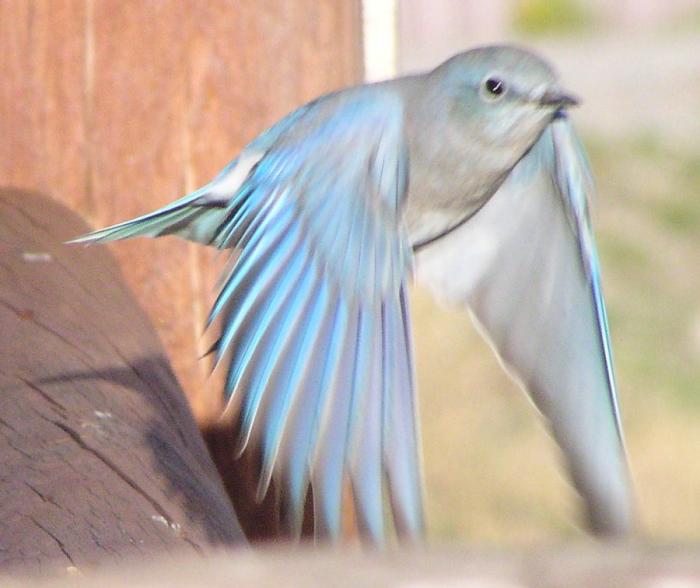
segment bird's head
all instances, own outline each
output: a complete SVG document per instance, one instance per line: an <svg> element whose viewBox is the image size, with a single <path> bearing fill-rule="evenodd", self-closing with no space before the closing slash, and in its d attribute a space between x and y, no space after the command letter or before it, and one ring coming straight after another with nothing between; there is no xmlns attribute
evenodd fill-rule
<svg viewBox="0 0 700 588"><path fill-rule="evenodd" d="M440 101L446 101L442 106L446 110L452 125L482 147L512 149L522 154L532 145L552 119L561 114L567 108L577 104L578 100L563 90L557 83L557 75L549 64L529 51L513 46L502 45L480 47L452 57L433 71L429 77L438 83L430 85L439 88Z"/></svg>

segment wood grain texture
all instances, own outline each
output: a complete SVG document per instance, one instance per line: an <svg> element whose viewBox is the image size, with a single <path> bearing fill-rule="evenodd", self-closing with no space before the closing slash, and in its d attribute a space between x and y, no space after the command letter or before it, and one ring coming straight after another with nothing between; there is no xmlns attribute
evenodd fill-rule
<svg viewBox="0 0 700 588"><path fill-rule="evenodd" d="M354 83L362 77L360 0L272 0L263 4L251 0L9 0L0 3L0 154L0 185L45 191L85 215L94 226L102 226L155 209L208 180L233 157L244 144L286 112L324 92ZM211 252L173 239L113 244L125 277L154 322L200 422L213 419L221 406L217 382L208 378L209 366L196 358L205 347L201 333L218 267Z"/></svg>
<svg viewBox="0 0 700 588"><path fill-rule="evenodd" d="M193 418L186 399L171 370L154 329L125 284L117 264L106 249L64 246L65 238L89 228L72 211L45 197L22 191L0 190L0 419L0 570L15 567L37 570L73 566L165 552L196 551L243 542L243 536L230 503Z"/></svg>

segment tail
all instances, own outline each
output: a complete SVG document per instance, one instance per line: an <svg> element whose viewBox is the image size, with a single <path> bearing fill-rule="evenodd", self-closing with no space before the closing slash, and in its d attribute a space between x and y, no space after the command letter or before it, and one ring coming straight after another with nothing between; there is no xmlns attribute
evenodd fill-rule
<svg viewBox="0 0 700 588"><path fill-rule="evenodd" d="M194 242L209 245L213 243L226 216L229 203L245 181L250 171L260 158L261 153L249 153L243 152L240 157L229 163L213 181L201 188L151 213L75 238L67 243L95 243L125 239L138 236L155 237L167 235L175 235Z"/></svg>
<svg viewBox="0 0 700 588"><path fill-rule="evenodd" d="M176 235L185 239L208 245L226 246L218 242L219 230L231 212L228 207L245 182L251 172L267 151L308 109L311 105L306 105L289 114L262 134L245 148L238 157L228 164L210 183L196 191L179 199L164 207L146 215L78 237L67 243L95 243L118 240L139 236L155 237L165 235Z"/></svg>
<svg viewBox="0 0 700 588"><path fill-rule="evenodd" d="M95 231L68 241L68 243L95 243L125 239L140 236L154 237L166 235L176 235L189 240L209 245L213 240L225 214L226 202L207 198L207 186L181 198L162 208L137 218Z"/></svg>

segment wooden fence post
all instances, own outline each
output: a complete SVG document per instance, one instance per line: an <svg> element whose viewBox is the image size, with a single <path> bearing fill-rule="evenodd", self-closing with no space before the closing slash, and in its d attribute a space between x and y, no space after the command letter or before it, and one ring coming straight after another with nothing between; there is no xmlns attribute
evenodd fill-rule
<svg viewBox="0 0 700 588"><path fill-rule="evenodd" d="M234 156L244 144L286 112L324 92L359 81L362 72L360 0L272 0L263 4L255 0L58 0L54 1L6 0L0 7L0 185L41 191L69 205L98 227L152 210L207 181ZM220 406L219 390L208 377L209 366L197 356L205 347L200 337L216 274L211 251L173 239L119 244L113 248L128 282L154 322L199 421L214 417Z"/></svg>

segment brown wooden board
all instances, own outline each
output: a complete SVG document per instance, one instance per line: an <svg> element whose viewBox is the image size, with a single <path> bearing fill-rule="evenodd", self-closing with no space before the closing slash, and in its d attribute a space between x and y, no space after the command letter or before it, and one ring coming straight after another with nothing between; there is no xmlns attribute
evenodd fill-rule
<svg viewBox="0 0 700 588"><path fill-rule="evenodd" d="M106 248L63 245L64 240L89 229L77 216L58 203L35 193L0 189L0 569L19 566L35 570L57 566L81 566L108 559L177 550L202 551L214 546L244 542L230 503L190 411L186 399L173 374L152 325L128 289L115 261Z"/></svg>

